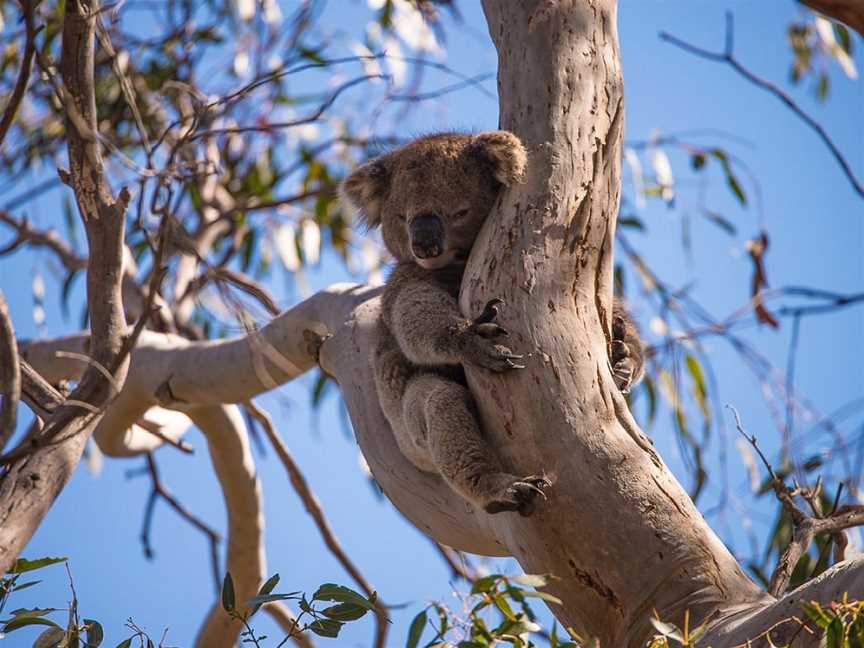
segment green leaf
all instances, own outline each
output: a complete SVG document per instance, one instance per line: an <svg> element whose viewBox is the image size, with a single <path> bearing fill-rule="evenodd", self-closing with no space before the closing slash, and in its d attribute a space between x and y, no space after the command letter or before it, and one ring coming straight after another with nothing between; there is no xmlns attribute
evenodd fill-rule
<svg viewBox="0 0 864 648"><path fill-rule="evenodd" d="M56 627L50 627L41 633L33 643L31 648L56 648L66 637L66 633L62 628Z"/></svg>
<svg viewBox="0 0 864 648"><path fill-rule="evenodd" d="M548 582L548 575L522 574L510 578L511 581L530 587L544 587Z"/></svg>
<svg viewBox="0 0 864 648"><path fill-rule="evenodd" d="M747 202L746 196L739 182L732 169L731 164L727 155L722 149L713 149L710 154L720 161L727 181L727 185L742 205L746 206Z"/></svg>
<svg viewBox="0 0 864 648"><path fill-rule="evenodd" d="M840 46L846 53L851 55L852 51L852 41L848 30L845 25L842 24L835 21L832 21L833 30L835 35L835 39Z"/></svg>
<svg viewBox="0 0 864 648"><path fill-rule="evenodd" d="M359 606L352 603L342 603L326 608L320 613L329 618L343 622L352 621L356 620L364 616L369 610L368 608Z"/></svg>
<svg viewBox="0 0 864 648"><path fill-rule="evenodd" d="M86 648L98 648L101 644L104 638L104 632L102 626L98 621L90 619L83 619L86 629Z"/></svg>
<svg viewBox="0 0 864 648"><path fill-rule="evenodd" d="M709 210L702 212L706 219L718 226L731 236L733 236L737 233L737 229L731 222L724 218L719 214Z"/></svg>
<svg viewBox="0 0 864 648"><path fill-rule="evenodd" d="M130 637L123 641L115 647L118 648L131 648L132 642L133 637Z"/></svg>
<svg viewBox="0 0 864 648"><path fill-rule="evenodd" d="M24 616L45 616L53 612L58 611L56 608L19 608L11 612L13 617Z"/></svg>
<svg viewBox="0 0 864 648"><path fill-rule="evenodd" d="M406 648L417 648L418 645L424 631L428 618L427 611L423 610L415 616L411 623L406 644Z"/></svg>
<svg viewBox="0 0 864 648"><path fill-rule="evenodd" d="M693 381L693 390L697 403L704 418L708 419L710 415L707 398L707 389L704 374L701 365L695 356L688 354L685 357L685 363Z"/></svg>
<svg viewBox="0 0 864 648"><path fill-rule="evenodd" d="M817 97L821 100L826 99L829 93L830 85L830 81L828 76L826 73L822 73L819 77L819 80L817 84L816 93Z"/></svg>
<svg viewBox="0 0 864 648"><path fill-rule="evenodd" d="M320 636L324 637L333 638L337 637L343 625L340 621L329 619L319 619L309 624L308 629Z"/></svg>
<svg viewBox="0 0 864 648"><path fill-rule="evenodd" d="M747 202L746 196L735 175L730 172L727 172L727 183L734 194L742 205L746 206Z"/></svg>
<svg viewBox="0 0 864 648"><path fill-rule="evenodd" d="M67 561L68 557L46 557L38 559L32 560L21 558L17 560L14 566L10 571L10 573L23 573L40 569L50 565Z"/></svg>
<svg viewBox="0 0 864 648"><path fill-rule="evenodd" d="M548 603L559 605L563 605L563 602L558 598L553 595L546 592L536 591L526 591L521 594L526 597L538 598Z"/></svg>
<svg viewBox="0 0 864 648"><path fill-rule="evenodd" d="M333 384L325 372L319 370L312 392L312 405L314 409L321 404L322 399L326 392L328 387L329 387Z"/></svg>
<svg viewBox="0 0 864 648"><path fill-rule="evenodd" d="M270 577L261 587L258 593L258 597L269 595L278 583L280 578L278 573ZM250 600L247 604L251 606L252 610L251 614L254 615L258 610L262 604L261 602L253 602Z"/></svg>
<svg viewBox="0 0 864 648"><path fill-rule="evenodd" d="M804 603L803 608L805 613L819 628L827 628L831 622L831 618L822 608L820 604L816 602Z"/></svg>
<svg viewBox="0 0 864 648"><path fill-rule="evenodd" d="M260 607L263 604L275 601L292 600L299 600L301 592L297 591L283 594L260 594L250 598L247 602L247 605Z"/></svg>
<svg viewBox="0 0 864 648"><path fill-rule="evenodd" d="M691 167L695 170L701 170L705 165L707 159L705 153L697 153L691 156Z"/></svg>
<svg viewBox="0 0 864 648"><path fill-rule="evenodd" d="M825 637L827 648L847 648L848 644L844 640L844 630L843 623L840 617L834 617L826 630Z"/></svg>
<svg viewBox="0 0 864 648"><path fill-rule="evenodd" d="M34 625L40 625L60 628L60 626L52 620L38 616L19 616L7 621L3 627L3 632L8 633L21 628Z"/></svg>
<svg viewBox="0 0 864 648"><path fill-rule="evenodd" d="M628 228L635 229L641 231L645 231L645 226L643 222L637 217L633 216L628 216L626 217L619 217L618 221L618 225L623 228Z"/></svg>
<svg viewBox="0 0 864 648"><path fill-rule="evenodd" d="M516 616L506 598L502 595L494 596L494 603L497 608L502 612L507 619L511 620L515 620Z"/></svg>
<svg viewBox="0 0 864 648"><path fill-rule="evenodd" d="M313 600L324 601L332 601L346 603L352 603L370 610L374 609L374 594L372 600L347 587L331 583L327 583L320 586L313 596Z"/></svg>
<svg viewBox="0 0 864 648"><path fill-rule="evenodd" d="M485 593L491 591L502 578L501 574L493 574L480 578L474 581L471 590L471 594Z"/></svg>
<svg viewBox="0 0 864 648"><path fill-rule="evenodd" d="M235 610L235 593L233 581L230 572L226 572L226 574L223 583L221 598L223 607L226 611L231 612Z"/></svg>

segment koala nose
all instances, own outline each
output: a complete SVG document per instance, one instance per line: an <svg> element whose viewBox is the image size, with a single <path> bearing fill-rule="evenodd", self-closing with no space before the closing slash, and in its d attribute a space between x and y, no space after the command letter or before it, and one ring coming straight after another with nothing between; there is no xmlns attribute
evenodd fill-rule
<svg viewBox="0 0 864 648"><path fill-rule="evenodd" d="M442 221L437 214L429 213L423 213L414 217L409 223L409 232L413 254L420 259L428 259L437 257L444 252L444 230Z"/></svg>

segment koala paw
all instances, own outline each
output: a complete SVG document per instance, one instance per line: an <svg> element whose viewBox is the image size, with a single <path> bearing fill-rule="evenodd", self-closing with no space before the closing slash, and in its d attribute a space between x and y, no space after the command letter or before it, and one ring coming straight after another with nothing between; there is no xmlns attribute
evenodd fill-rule
<svg viewBox="0 0 864 648"><path fill-rule="evenodd" d="M546 500L545 489L551 486L550 480L545 475L533 475L520 479L505 475L504 484L497 492L490 495L484 507L485 512L492 514L507 511L516 511L523 517L529 516L534 512L536 499L539 496Z"/></svg>
<svg viewBox="0 0 864 648"><path fill-rule="evenodd" d="M461 334L460 346L464 362L482 367L497 372L525 368L518 361L524 356L515 354L507 347L495 342L495 339L508 336L508 331L493 321L498 316L499 307L505 303L500 299L492 299L486 305L480 316L473 320Z"/></svg>
<svg viewBox="0 0 864 648"><path fill-rule="evenodd" d="M614 340L612 344L612 370L614 379L617 387L623 394L628 394L633 383L636 372L636 362L631 355L631 351L627 344L620 340Z"/></svg>

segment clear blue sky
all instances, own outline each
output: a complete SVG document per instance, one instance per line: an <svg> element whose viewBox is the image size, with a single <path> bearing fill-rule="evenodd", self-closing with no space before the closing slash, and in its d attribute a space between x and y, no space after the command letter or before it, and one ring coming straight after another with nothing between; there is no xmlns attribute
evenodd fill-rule
<svg viewBox="0 0 864 648"><path fill-rule="evenodd" d="M621 0L619 26L626 85L626 138L644 140L651 132L668 133L710 128L737 135L746 145L703 136L694 140L722 145L745 161L759 183L761 198L744 210L731 196L716 172L705 190L707 203L739 228L734 238L698 218L692 218L693 253L690 259L681 249L681 217L695 208L698 192L685 157L670 153L673 171L683 187L675 210L653 201L640 213L649 233L629 236L662 278L677 286L695 281L694 293L717 317L727 314L747 300L751 267L743 245L764 224L772 235L767 265L773 285L803 285L853 292L864 287L864 202L856 196L821 142L772 96L745 83L727 67L698 59L658 40L660 29L715 50L722 48L724 11L732 8L736 19L736 55L754 71L783 85L835 138L859 176L864 176L864 131L861 126L864 90L833 68L831 97L820 105L806 87L790 88L787 82L791 56L784 30L799 8L792 0L721 2ZM156 560L145 561L138 538L148 487L147 478L127 479L125 472L141 466L142 460L107 460L98 477L80 468L28 547L26 556L69 555L82 612L104 623L109 646L124 638L122 625L128 616L157 637L167 625L170 645L189 646L213 598L207 546L201 535L159 504L153 534ZM388 602L408 605L393 614L392 646L404 645L409 619L431 598L453 603L448 571L426 540L386 502L377 498L358 467L358 449L343 425L339 401L332 394L318 413L310 409L310 374L259 400L278 416L278 428L297 457L348 552ZM326 551L272 453L257 459L265 497L270 572L280 572L284 588L312 590L322 581L351 582ZM864 392L861 337L864 333L864 309L803 321L797 383L819 411L831 411ZM218 527L224 527L224 510L201 435L193 431L189 438L199 451L191 458L166 449L158 454L164 480L189 508ZM718 376L722 402L734 403L768 450L776 448L778 436L754 377L723 341L712 340L706 342ZM497 127L497 102L469 89L420 107L408 123L411 132L457 128L485 129ZM723 450L728 452L730 482L742 506L711 522L740 555L750 551L745 532L748 518L761 535L767 522L764 506L754 506L747 491L747 478L732 438L714 438L709 451L709 466L716 470ZM450 29L447 62L468 75L495 71L495 56L477 0L459 1L466 25ZM31 278L34 267L45 265L46 255L22 251L1 261L0 281L20 336L33 338ZM15 605L63 605L69 596L63 568L53 567L43 584L17 597ZM365 1L332 0L322 21L354 35L369 18ZM745 335L782 369L789 338L789 324L776 331L754 328ZM685 480L668 413L662 413L651 432L668 465ZM57 306L58 286L49 278L47 335L75 330L76 321L64 322ZM332 255L325 255L320 269L309 276L313 289L347 278L346 272ZM369 646L372 622L365 620L350 626L340 639L320 645ZM59 222L59 193L41 198L30 211L43 224ZM297 299L280 276L272 285L286 307ZM650 342L648 309L636 298L633 308ZM813 434L802 442L815 451L826 445L825 438ZM702 501L703 508L717 503L716 481ZM848 433L862 426L860 413L841 428ZM517 570L510 561L491 561L491 569ZM429 89L451 83L430 72ZM2 645L24 645L24 634L10 636ZM269 633L274 630L263 615L256 626ZM859 39L855 62L864 70ZM757 193L745 176L747 195Z"/></svg>

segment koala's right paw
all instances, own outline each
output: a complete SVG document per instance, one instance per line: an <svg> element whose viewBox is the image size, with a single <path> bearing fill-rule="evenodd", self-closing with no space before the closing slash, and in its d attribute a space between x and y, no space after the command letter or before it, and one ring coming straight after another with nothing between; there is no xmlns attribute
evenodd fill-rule
<svg viewBox="0 0 864 648"><path fill-rule="evenodd" d="M484 507L485 512L492 514L507 511L516 511L523 517L530 516L534 511L536 498L539 496L546 500L545 489L551 487L551 482L545 475L532 475L521 479L517 479L510 476L504 476L504 483L497 492L490 495Z"/></svg>
<svg viewBox="0 0 864 648"><path fill-rule="evenodd" d="M498 314L499 307L504 304L503 300L495 298L489 301L480 316L475 319L460 334L459 345L463 362L475 365L497 372L525 368L518 361L522 359L522 355L515 354L507 347L495 342L497 338L509 336L509 332L494 321Z"/></svg>

